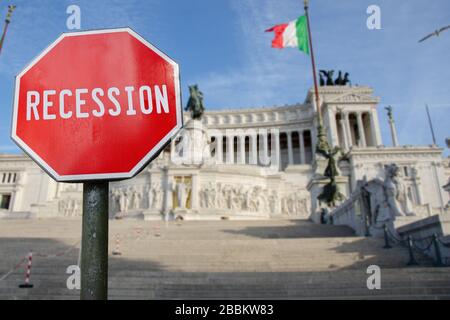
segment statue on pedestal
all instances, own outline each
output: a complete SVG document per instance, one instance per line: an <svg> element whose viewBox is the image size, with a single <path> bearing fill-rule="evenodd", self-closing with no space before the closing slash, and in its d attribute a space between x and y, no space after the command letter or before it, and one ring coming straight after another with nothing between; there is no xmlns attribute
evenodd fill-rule
<svg viewBox="0 0 450 320"><path fill-rule="evenodd" d="M339 70L338 75L338 76L335 81L334 84L337 85L342 85L343 81L342 75L342 71Z"/></svg>
<svg viewBox="0 0 450 320"><path fill-rule="evenodd" d="M386 178L384 184L389 206L390 206L396 216L409 216L413 215L411 202L408 195L407 189L404 184L399 174L400 173L400 169L395 163L386 167Z"/></svg>
<svg viewBox="0 0 450 320"><path fill-rule="evenodd" d="M399 143L398 142L397 132L396 130L395 123L393 115L393 107L391 106L385 107L385 109L387 112L390 128L391 132L392 142L394 147L397 147Z"/></svg>
<svg viewBox="0 0 450 320"><path fill-rule="evenodd" d="M191 111L191 118L185 123L184 130L181 131L177 138L174 151L171 155L172 162L179 165L197 165L195 166L208 164L211 159L210 141L206 125L200 120L205 110L203 103L203 93L199 90L197 85L192 86L189 86L190 96L188 103L184 111Z"/></svg>
<svg viewBox="0 0 450 320"><path fill-rule="evenodd" d="M320 70L319 74L320 76L320 86L345 86L350 83L349 77L349 73L347 72L346 72L343 77L343 72L339 70L338 75L338 76L334 81L333 78L334 70L327 70L329 71L324 70Z"/></svg>
<svg viewBox="0 0 450 320"><path fill-rule="evenodd" d="M324 70L320 70L321 77L323 75L325 79L325 85L328 86L333 86L334 84L333 78L334 70L330 70L328 71Z"/></svg>
<svg viewBox="0 0 450 320"><path fill-rule="evenodd" d="M318 148L317 152L328 160L327 166L323 175L328 178L329 178L330 182L325 185L322 192L318 197L319 202L324 202L330 207L335 207L337 201L341 201L345 198L339 191L336 181L336 177L339 175L336 163L336 158L337 154L341 151L339 147L335 147L334 149L330 150L331 149L326 150Z"/></svg>
<svg viewBox="0 0 450 320"><path fill-rule="evenodd" d="M351 84L350 80L349 79L349 74L347 71L344 76L344 78L341 83L341 85L345 86L350 83Z"/></svg>
<svg viewBox="0 0 450 320"><path fill-rule="evenodd" d="M408 196L407 191L399 174L399 167L395 164L390 164L385 167L385 177L384 181L380 179L374 179L368 182L363 183L362 189L364 196L367 192L370 212L368 212L369 220L369 225L379 228L386 224L392 226L397 217L402 216L409 216L414 215L411 209L412 205Z"/></svg>
<svg viewBox="0 0 450 320"><path fill-rule="evenodd" d="M389 107L385 107L385 109L387 112L388 117L389 121L394 121L393 114L393 107L391 106L387 106Z"/></svg>
<svg viewBox="0 0 450 320"><path fill-rule="evenodd" d="M186 106L185 111L190 111L191 113L191 118L195 120L200 119L201 119L205 109L203 103L203 93L199 90L198 85L192 85L194 86L189 86L190 97Z"/></svg>

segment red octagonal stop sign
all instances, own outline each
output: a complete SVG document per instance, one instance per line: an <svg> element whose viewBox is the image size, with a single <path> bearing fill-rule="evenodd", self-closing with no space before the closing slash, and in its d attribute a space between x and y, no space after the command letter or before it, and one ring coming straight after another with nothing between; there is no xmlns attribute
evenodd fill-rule
<svg viewBox="0 0 450 320"><path fill-rule="evenodd" d="M129 28L63 34L22 72L16 78L12 132L12 139L32 158L56 180L73 182L78 181L131 178L156 156L182 126L182 113L178 64Z"/></svg>

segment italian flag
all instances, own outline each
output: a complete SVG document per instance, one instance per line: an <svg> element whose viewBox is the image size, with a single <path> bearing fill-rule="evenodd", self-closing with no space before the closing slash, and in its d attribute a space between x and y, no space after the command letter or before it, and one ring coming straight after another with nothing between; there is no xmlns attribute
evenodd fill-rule
<svg viewBox="0 0 450 320"><path fill-rule="evenodd" d="M288 23L277 25L265 31L268 32L275 32L275 37L272 42L272 48L278 48L295 47L309 55L309 43L308 30L306 16L301 16L296 20Z"/></svg>

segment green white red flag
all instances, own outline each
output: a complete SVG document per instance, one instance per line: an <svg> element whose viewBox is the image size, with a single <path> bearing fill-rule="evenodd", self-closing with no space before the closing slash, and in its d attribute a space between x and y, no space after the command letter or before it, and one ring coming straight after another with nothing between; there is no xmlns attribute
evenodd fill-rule
<svg viewBox="0 0 450 320"><path fill-rule="evenodd" d="M301 16L296 20L288 23L277 25L265 31L268 32L275 32L275 37L272 42L272 47L281 49L288 47L295 47L309 55L309 42L307 22L306 16Z"/></svg>

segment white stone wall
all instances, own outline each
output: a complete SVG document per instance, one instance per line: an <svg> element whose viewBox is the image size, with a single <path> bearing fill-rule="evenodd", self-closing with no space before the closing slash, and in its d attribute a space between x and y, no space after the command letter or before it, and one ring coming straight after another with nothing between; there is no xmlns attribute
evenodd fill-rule
<svg viewBox="0 0 450 320"><path fill-rule="evenodd" d="M111 217L118 214L152 219L167 215L174 211L173 204L182 192L176 181L180 177L186 177L190 194L190 207L186 212L196 218L229 216L260 217L284 216L294 218L307 218L319 208L314 198L320 193L323 183L313 180L322 168L315 170L315 147L317 119L310 89L303 104L280 107L211 111L206 112L200 124L203 128L190 127L200 138L200 143L192 146L203 148L211 155L213 137L225 137L216 143L216 150L223 160L206 164L201 161L190 165L171 163L171 156L177 152L177 140L173 142L154 162L133 179L110 183L110 199ZM340 164L342 176L339 181L342 192L347 195L355 188L357 181L365 177L369 180L377 177L383 178L383 165L394 163L413 169L417 178L408 180L414 189L417 204L423 207L430 203L432 210L437 210L449 202L449 194L441 189L449 181L450 169L449 161L442 158L442 150L435 147L408 147L386 148L382 146L377 110L379 99L373 96L373 90L367 87L323 87L319 90L323 117L331 143L348 151L349 160ZM0 210L0 218L22 213L31 213L36 217L76 217L81 215L82 197L82 185L57 184L25 155L0 155L0 194L12 195L10 210ZM205 205L205 191L219 188L219 184L232 193L236 203L233 207L214 204ZM261 151L267 152L272 162L268 167L258 157ZM2 174L17 176L13 182L2 183ZM260 135L265 129L273 133L270 142ZM244 198L249 194L260 203L249 205ZM185 113L185 123L189 124L189 115ZM349 120L353 121L353 131L349 127Z"/></svg>
<svg viewBox="0 0 450 320"><path fill-rule="evenodd" d="M403 176L408 175L406 178L410 183L414 193L413 198L417 205L424 205L431 204L434 210L438 211L449 201L449 197L442 188L448 179L446 175L442 155L443 150L434 146L427 147L408 147L386 148L382 147L376 148L355 148L350 153L350 159L352 171L351 175L352 177L351 183L353 192L358 180L380 178L384 179L384 166L390 164L394 163L401 167Z"/></svg>

